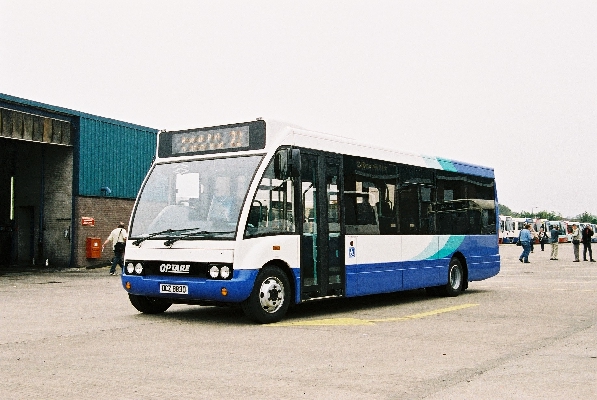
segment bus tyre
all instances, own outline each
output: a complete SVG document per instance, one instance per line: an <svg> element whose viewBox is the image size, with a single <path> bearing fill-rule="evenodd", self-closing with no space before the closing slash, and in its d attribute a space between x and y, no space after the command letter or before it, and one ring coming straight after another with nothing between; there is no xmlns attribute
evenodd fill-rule
<svg viewBox="0 0 597 400"><path fill-rule="evenodd" d="M156 314L165 312L173 303L169 301L164 299L129 294L129 299L132 305L139 311L143 313L150 314Z"/></svg>
<svg viewBox="0 0 597 400"><path fill-rule="evenodd" d="M464 271L462 266L460 262L457 258L452 258L449 265L448 276L448 282L442 289L442 294L449 297L454 297L458 296L463 289L464 283Z"/></svg>
<svg viewBox="0 0 597 400"><path fill-rule="evenodd" d="M271 265L267 265L262 268L258 274L252 291L248 299L242 303L242 308L247 317L259 323L271 323L280 321L288 310L290 301L290 284L286 274L279 268Z"/></svg>

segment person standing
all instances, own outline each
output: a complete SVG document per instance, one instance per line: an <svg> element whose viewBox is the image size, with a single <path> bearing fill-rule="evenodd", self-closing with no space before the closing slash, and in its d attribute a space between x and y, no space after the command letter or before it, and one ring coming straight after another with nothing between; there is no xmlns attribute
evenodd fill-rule
<svg viewBox="0 0 597 400"><path fill-rule="evenodd" d="M528 259L531 249L531 242L533 239L530 230L530 225L526 224L520 233L519 240L523 249L523 251L519 259L520 262L529 263Z"/></svg>
<svg viewBox="0 0 597 400"><path fill-rule="evenodd" d="M575 258L573 262L580 262L579 257L579 250L581 235L580 231L575 223L572 226L572 241L574 254L574 258Z"/></svg>
<svg viewBox="0 0 597 400"><path fill-rule="evenodd" d="M558 254L559 240L559 236L560 232L556 225L552 225L551 228L550 232L551 236L551 253L550 260L557 260Z"/></svg>
<svg viewBox="0 0 597 400"><path fill-rule="evenodd" d="M532 224L528 224L529 230L531 235L530 248L530 252L533 253L534 253L534 240L538 238L538 234L535 230Z"/></svg>
<svg viewBox="0 0 597 400"><path fill-rule="evenodd" d="M545 228L541 227L538 235L538 239L541 247L541 251L544 251L544 247L545 243L549 243L549 239L548 234L544 229Z"/></svg>
<svg viewBox="0 0 597 400"><path fill-rule="evenodd" d="M593 235L593 231L590 224L586 224L585 228L582 231L583 254L583 260L587 262L587 249L589 252L589 257L591 262L595 262L595 261L592 256L591 239Z"/></svg>
<svg viewBox="0 0 597 400"><path fill-rule="evenodd" d="M128 236L127 232L124 228L124 223L120 222L117 228L112 231L102 246L102 251L107 243L111 240L112 244L114 253L110 270L110 275L115 275L116 269L116 265L120 265L122 270L124 267L124 255L125 243Z"/></svg>

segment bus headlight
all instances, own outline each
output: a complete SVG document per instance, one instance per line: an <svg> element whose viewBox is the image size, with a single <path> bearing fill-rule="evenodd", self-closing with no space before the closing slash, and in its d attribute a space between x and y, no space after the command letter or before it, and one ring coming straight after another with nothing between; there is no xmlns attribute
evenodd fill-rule
<svg viewBox="0 0 597 400"><path fill-rule="evenodd" d="M214 265L209 270L209 276L213 279L217 279L220 271L218 267Z"/></svg>
<svg viewBox="0 0 597 400"><path fill-rule="evenodd" d="M230 268L226 265L225 265L220 268L220 275L222 279L228 279L230 276Z"/></svg>
<svg viewBox="0 0 597 400"><path fill-rule="evenodd" d="M232 266L227 264L213 264L208 267L207 272L207 276L212 279L220 279L227 280L232 278Z"/></svg>
<svg viewBox="0 0 597 400"><path fill-rule="evenodd" d="M136 273L140 275L141 275L143 271L143 267L141 263L137 263L134 268L135 272Z"/></svg>
<svg viewBox="0 0 597 400"><path fill-rule="evenodd" d="M135 269L133 263L129 262L128 264L127 262L126 270L127 274L131 275L132 274L133 274Z"/></svg>

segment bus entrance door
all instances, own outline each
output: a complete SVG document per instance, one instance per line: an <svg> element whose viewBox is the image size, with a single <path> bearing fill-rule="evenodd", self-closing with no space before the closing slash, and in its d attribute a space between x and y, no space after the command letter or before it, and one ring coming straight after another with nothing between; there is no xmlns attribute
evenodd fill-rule
<svg viewBox="0 0 597 400"><path fill-rule="evenodd" d="M340 202L341 194L341 173L342 161L340 157L319 153L309 153L302 151L301 156L301 197L303 224L301 239L301 298L305 299L344 294L344 241L341 228Z"/></svg>

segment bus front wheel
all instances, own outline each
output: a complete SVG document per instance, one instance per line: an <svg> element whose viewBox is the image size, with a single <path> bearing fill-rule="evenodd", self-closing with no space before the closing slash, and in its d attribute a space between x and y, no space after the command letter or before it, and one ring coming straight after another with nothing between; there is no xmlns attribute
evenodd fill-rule
<svg viewBox="0 0 597 400"><path fill-rule="evenodd" d="M143 313L150 314L156 314L165 312L173 303L169 301L164 299L159 298L155 298L144 296L129 294L129 299L132 305L139 311Z"/></svg>
<svg viewBox="0 0 597 400"><path fill-rule="evenodd" d="M242 308L247 317L259 323L271 323L280 321L288 310L290 301L290 283L285 273L278 267L271 265L267 265L262 268L258 274L252 291L248 299L242 303Z"/></svg>
<svg viewBox="0 0 597 400"><path fill-rule="evenodd" d="M449 265L448 276L448 281L446 285L441 288L441 294L450 297L455 297L459 295L463 291L464 283L464 270L460 261L456 258L452 258Z"/></svg>

